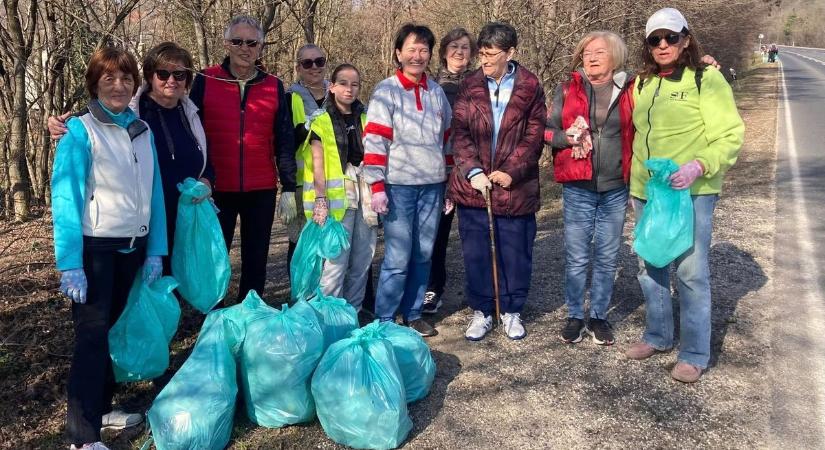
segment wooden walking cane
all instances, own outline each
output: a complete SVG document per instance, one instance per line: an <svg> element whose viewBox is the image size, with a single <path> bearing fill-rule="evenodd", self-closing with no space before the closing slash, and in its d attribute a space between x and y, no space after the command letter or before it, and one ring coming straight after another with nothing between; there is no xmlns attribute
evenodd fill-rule
<svg viewBox="0 0 825 450"><path fill-rule="evenodd" d="M490 239L490 245L492 261L492 270L494 294L496 317L494 323L501 324L499 287L497 269L497 256L492 207L491 188L487 188L484 195L486 202L488 216Z"/></svg>

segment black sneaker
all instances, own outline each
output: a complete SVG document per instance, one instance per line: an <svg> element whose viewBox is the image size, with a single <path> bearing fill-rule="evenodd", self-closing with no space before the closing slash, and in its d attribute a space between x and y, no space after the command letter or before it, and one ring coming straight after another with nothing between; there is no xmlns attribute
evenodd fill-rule
<svg viewBox="0 0 825 450"><path fill-rule="evenodd" d="M603 319L590 318L587 328L587 332L593 337L594 343L601 345L612 345L615 341L612 329L608 321Z"/></svg>
<svg viewBox="0 0 825 450"><path fill-rule="evenodd" d="M410 322L409 323L405 322L405 325L417 332L423 337L429 337L436 336L438 333L436 329L428 323L422 319L417 319Z"/></svg>
<svg viewBox="0 0 825 450"><path fill-rule="evenodd" d="M586 329L584 321L582 319L574 318L568 318L566 324L561 333L561 339L566 343L577 343L582 340Z"/></svg>
<svg viewBox="0 0 825 450"><path fill-rule="evenodd" d="M432 291L427 291L424 296L424 299L422 309L422 314L435 314L442 305L441 296Z"/></svg>

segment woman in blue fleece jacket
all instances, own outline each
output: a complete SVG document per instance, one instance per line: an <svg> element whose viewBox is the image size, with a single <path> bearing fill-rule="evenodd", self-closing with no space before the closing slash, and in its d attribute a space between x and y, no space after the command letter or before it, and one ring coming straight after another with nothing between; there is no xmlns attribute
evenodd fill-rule
<svg viewBox="0 0 825 450"><path fill-rule="evenodd" d="M99 49L91 56L86 75L86 87L91 99L87 109L67 121L68 132L57 147L52 178L52 202L56 265L61 274L61 292L72 299L72 315L75 333L75 344L68 382L67 435L72 448L106 449L100 441L100 429L107 427L122 428L140 423L142 416L113 410L111 404L114 388L114 380L108 346L108 332L124 309L130 288L141 267L144 280L149 284L159 277L162 270L161 257L168 253L163 193L152 133L128 106L137 88L138 66L133 56L123 50L109 47Z"/></svg>

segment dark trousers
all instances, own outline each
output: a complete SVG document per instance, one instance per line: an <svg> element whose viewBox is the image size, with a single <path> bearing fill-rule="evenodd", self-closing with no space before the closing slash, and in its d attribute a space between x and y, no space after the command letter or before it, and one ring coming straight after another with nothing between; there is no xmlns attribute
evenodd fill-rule
<svg viewBox="0 0 825 450"><path fill-rule="evenodd" d="M439 297L443 294L447 278L446 267L446 257L452 223L455 215L455 209L448 214L442 214L434 244L431 268L427 291L435 292Z"/></svg>
<svg viewBox="0 0 825 450"><path fill-rule="evenodd" d="M87 300L85 304L72 303L72 313L75 335L75 344L67 387L68 401L66 430L68 439L76 445L100 441L100 431L103 415L111 411L115 384L108 344L108 333L125 308L129 291L142 264L145 254L145 247L126 254L114 250L96 251L84 246L84 269L88 283Z"/></svg>
<svg viewBox="0 0 825 450"><path fill-rule="evenodd" d="M241 271L238 298L239 302L245 298L249 290L255 290L263 297L272 226L274 220L276 200L276 189L263 190L246 192L214 192L213 198L219 210L218 216L227 249L231 249L236 223L239 216L241 223L240 233L241 243Z"/></svg>
<svg viewBox="0 0 825 450"><path fill-rule="evenodd" d="M519 216L494 216L498 275L501 313L520 313L526 301L531 279L533 246L536 233L536 222L534 214ZM468 305L474 310L482 311L486 315L492 315L495 310L488 215L486 209L458 207L459 230L464 258L465 270L465 295Z"/></svg>

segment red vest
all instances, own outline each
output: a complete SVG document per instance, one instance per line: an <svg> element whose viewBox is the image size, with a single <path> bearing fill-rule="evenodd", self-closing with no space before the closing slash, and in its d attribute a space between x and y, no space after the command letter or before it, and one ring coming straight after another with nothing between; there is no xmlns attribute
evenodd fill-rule
<svg viewBox="0 0 825 450"><path fill-rule="evenodd" d="M562 129L566 130L572 125L577 116L583 116L589 125L590 115L590 107L581 75L577 72L573 72L571 79L563 85L564 97L562 111ZM629 182L633 140L635 131L632 121L633 100L632 95L633 82L632 80L620 95L618 104L620 119L622 154L622 171L625 182ZM560 183L574 181L591 180L593 175L592 170L592 152L584 159L572 159L572 148L568 148L554 152L554 180Z"/></svg>
<svg viewBox="0 0 825 450"><path fill-rule="evenodd" d="M278 107L278 81L273 75L258 76L246 84L245 101L241 101L239 85L234 80L230 82L220 80L233 78L219 65L205 69L205 85L203 99L203 119L210 160L215 172L215 190L222 192L240 192L277 188L277 175L275 161L275 124Z"/></svg>

